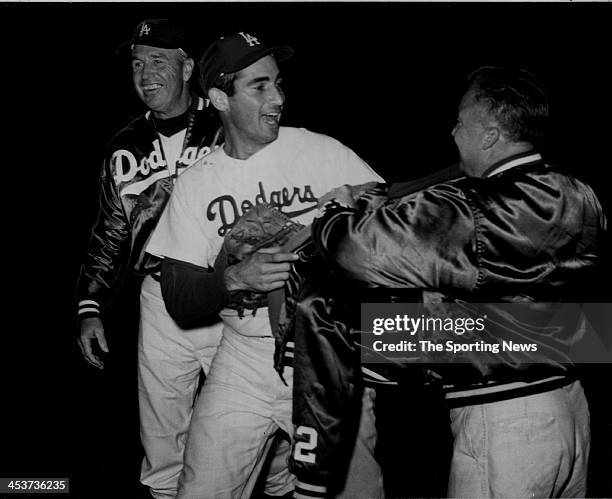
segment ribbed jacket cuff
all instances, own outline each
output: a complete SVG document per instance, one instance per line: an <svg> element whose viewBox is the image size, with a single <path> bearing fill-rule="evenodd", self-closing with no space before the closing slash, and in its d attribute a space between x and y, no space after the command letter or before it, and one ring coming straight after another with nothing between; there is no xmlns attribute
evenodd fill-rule
<svg viewBox="0 0 612 499"><path fill-rule="evenodd" d="M81 320L91 317L100 317L100 305L96 301L92 300L83 300L78 303L78 319Z"/></svg>
<svg viewBox="0 0 612 499"><path fill-rule="evenodd" d="M297 480L295 487L293 498L296 499L304 499L323 498L327 497L327 487L322 485L318 485Z"/></svg>

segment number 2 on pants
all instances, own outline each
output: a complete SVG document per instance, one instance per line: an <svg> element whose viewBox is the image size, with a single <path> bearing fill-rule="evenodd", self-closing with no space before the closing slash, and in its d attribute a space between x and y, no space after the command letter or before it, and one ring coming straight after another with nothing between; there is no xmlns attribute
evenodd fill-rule
<svg viewBox="0 0 612 499"><path fill-rule="evenodd" d="M303 439L296 441L294 449L294 459L300 461L310 463L315 463L316 459L316 454L312 451L316 448L318 435L315 429L305 426L299 426L296 430L296 435L303 438Z"/></svg>

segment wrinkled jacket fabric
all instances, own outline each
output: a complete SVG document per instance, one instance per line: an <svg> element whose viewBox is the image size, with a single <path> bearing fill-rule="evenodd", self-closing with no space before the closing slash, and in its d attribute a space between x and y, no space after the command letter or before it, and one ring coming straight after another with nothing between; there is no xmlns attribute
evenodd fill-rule
<svg viewBox="0 0 612 499"><path fill-rule="evenodd" d="M77 288L77 298L79 302L94 303L94 309L107 305L114 295L127 270L144 275L160 270L160 261L143 250L170 196L175 178L197 159L211 151L218 141L220 126L218 117L203 99L194 97L188 120L188 126L182 154L177 163L176 171L171 172L167 166L160 140L150 112L138 117L113 137L107 148L100 178L99 215L92 229L88 250L81 267ZM80 314L81 319L90 314Z"/></svg>
<svg viewBox="0 0 612 499"><path fill-rule="evenodd" d="M359 305L366 295L373 301L395 299L400 295L402 300L411 299L420 294L404 290L373 290L363 282L355 281L348 282L341 274L327 265L312 238L296 237L287 249L299 255L299 260L293 263L289 279L286 284L284 303L277 315L271 306L270 316L280 315L276 338L275 366L282 376L284 366L294 366L293 422L296 427L290 468L302 484L310 484L317 490L333 491L342 487L342 480L346 474L358 428L361 398L364 386L364 378L360 369L360 350L351 336L352 331L359 329ZM456 164L431 175L392 188L396 192L405 194L463 175ZM380 184L361 199L361 205L374 195L385 196L390 186ZM300 430L302 426L316 430L316 437Z"/></svg>
<svg viewBox="0 0 612 499"><path fill-rule="evenodd" d="M294 365L294 424L313 427L326 445L313 448L311 461L296 460L293 453L291 468L298 478L315 484L333 481L334 470L341 469L346 451L344 442L353 438L351 424L344 430L341 420L348 421L347 410L355 417L354 396L362 383L359 373L360 356L350 333L360 329L358 311L350 302L359 302L360 287L420 290L426 296L432 289L446 301L458 303L488 303L492 314L497 314L500 330L506 334L519 334L541 345L543 350L551 354L530 363L512 356L467 356L462 364L427 365L442 382L470 387L484 384L539 379L567 373L573 367L566 351L580 332L577 320L566 320L542 330L540 326L550 320L551 312L534 307L533 323L525 328L510 316L495 308L495 303L575 302L574 292L584 290L601 257L601 243L606 224L601 205L588 185L537 160L530 164L518 166L489 178L466 177L442 183L419 192L402 195L402 185L381 186L362 197L356 210L335 204L313 223L309 270L321 266L313 285L302 285L293 305L294 316L288 329L293 331L295 340ZM352 284L342 293L340 279L349 279ZM323 273L335 285L325 288ZM287 310L292 311L292 300L288 297ZM311 276L304 273L302 278L307 284ZM342 404L333 403L337 396Z"/></svg>

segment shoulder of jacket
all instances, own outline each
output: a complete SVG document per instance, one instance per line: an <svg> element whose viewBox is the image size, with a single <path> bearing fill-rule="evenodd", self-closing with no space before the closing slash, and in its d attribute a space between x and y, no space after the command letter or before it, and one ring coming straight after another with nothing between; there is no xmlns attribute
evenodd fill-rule
<svg viewBox="0 0 612 499"><path fill-rule="evenodd" d="M440 199L440 200L445 202L452 199L467 200L470 187L470 185L463 182L464 178L459 178L445 181L436 184L406 195L403 199L408 199L417 196L427 196Z"/></svg>
<svg viewBox="0 0 612 499"><path fill-rule="evenodd" d="M120 147L124 147L132 143L135 135L142 134L146 129L148 132L150 125L150 114L147 112L133 119L125 126L112 136L108 144L108 149L119 146Z"/></svg>

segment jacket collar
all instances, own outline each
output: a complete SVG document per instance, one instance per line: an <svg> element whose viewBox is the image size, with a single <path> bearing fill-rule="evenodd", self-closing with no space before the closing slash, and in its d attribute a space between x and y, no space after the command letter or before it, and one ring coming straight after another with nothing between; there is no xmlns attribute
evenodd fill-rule
<svg viewBox="0 0 612 499"><path fill-rule="evenodd" d="M520 165L529 165L543 162L541 154L536 150L532 150L510 156L499 161L487 168L481 178L485 178L493 176Z"/></svg>

